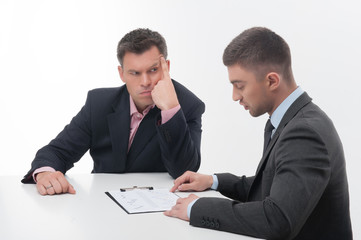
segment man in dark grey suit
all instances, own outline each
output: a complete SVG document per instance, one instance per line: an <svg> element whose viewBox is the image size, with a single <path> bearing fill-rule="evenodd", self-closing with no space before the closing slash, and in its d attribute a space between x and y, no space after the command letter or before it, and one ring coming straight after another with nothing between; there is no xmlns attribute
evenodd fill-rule
<svg viewBox="0 0 361 240"><path fill-rule="evenodd" d="M200 165L201 117L205 110L205 104L191 92L179 83L171 79L169 73L169 60L167 60L167 48L165 40L159 33L146 29L137 29L125 35L118 44L117 55L120 65L118 69L120 77L126 85L116 88L105 88L89 91L85 105L81 110L55 139L38 151L30 170L21 182L32 183L36 181L39 193L43 195L65 193L75 193L74 189L63 175L89 150L94 162L93 173L157 172L167 172L174 178L178 177L187 170L197 171Z"/></svg>
<svg viewBox="0 0 361 240"><path fill-rule="evenodd" d="M174 207L164 215L176 217L189 221L191 225L236 233L267 239L322 239L329 240L335 239L352 240L352 232L349 209L349 197L344 155L342 144L332 122L322 110L314 104L306 92L297 86L292 74L290 49L287 44L280 36L266 28L252 28L243 32L232 41L224 51L223 60L228 69L230 82L233 86L233 99L238 102L255 117L268 113L270 117L265 130L264 152L255 175L251 177L238 177L227 173L210 176L194 173L189 171L177 179L171 191L178 191L214 189L233 200L218 198L199 198L193 194L186 198L179 199Z"/></svg>

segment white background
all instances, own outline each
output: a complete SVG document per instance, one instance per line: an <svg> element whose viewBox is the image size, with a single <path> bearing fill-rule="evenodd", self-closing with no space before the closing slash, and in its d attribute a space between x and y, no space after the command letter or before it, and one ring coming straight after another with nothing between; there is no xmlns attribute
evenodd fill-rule
<svg viewBox="0 0 361 240"><path fill-rule="evenodd" d="M313 1L309 0L295 1L278 0L272 1L236 1L187 0L183 1L157 0L100 1L50 0L14 1L0 0L0 152L0 175L19 175L19 180L29 170L30 164L37 150L54 138L80 109L85 102L87 91L94 88L118 86L122 84L117 72L116 46L121 37L128 32L139 27L147 27L160 32L167 40L172 77L188 87L206 103L206 112L203 117L202 162L200 171L204 173L227 172L250 175L254 173L261 156L263 140L263 129L267 116L253 118L237 103L232 101L231 89L226 70L222 63L223 50L230 41L243 30L255 26L266 26L282 36L289 44L292 52L294 76L297 82L332 119L344 144L350 191L354 238L360 238L361 208L361 193L357 184L360 166L360 112L361 24L360 5L356 0L332 1ZM92 161L88 152L70 173L89 173L92 168Z"/></svg>

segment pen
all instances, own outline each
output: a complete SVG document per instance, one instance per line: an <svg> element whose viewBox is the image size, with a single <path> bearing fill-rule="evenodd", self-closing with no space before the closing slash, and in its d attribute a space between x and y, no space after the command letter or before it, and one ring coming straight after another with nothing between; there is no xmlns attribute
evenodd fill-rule
<svg viewBox="0 0 361 240"><path fill-rule="evenodd" d="M144 189L153 190L153 187L144 187L132 186L134 187L126 188L120 188L120 191L122 192L138 189Z"/></svg>

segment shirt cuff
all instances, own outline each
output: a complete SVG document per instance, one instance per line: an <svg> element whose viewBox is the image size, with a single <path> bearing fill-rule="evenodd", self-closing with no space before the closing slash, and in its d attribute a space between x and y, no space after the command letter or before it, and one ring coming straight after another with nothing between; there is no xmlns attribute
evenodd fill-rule
<svg viewBox="0 0 361 240"><path fill-rule="evenodd" d="M51 172L55 172L55 169L51 167L47 166L43 167L42 167L35 170L32 175L34 181L37 182L36 179L36 174L47 171Z"/></svg>
<svg viewBox="0 0 361 240"><path fill-rule="evenodd" d="M165 110L161 111L161 115L162 119L161 124L163 124L170 120L179 110L180 109L180 105L178 104L177 106L168 110Z"/></svg>
<svg viewBox="0 0 361 240"><path fill-rule="evenodd" d="M187 211L187 215L190 220L191 209L194 204L198 199L196 199L194 200L190 203L188 204Z"/></svg>
<svg viewBox="0 0 361 240"><path fill-rule="evenodd" d="M211 187L212 190L217 190L219 182L218 181L218 177L216 175L212 175L213 179L213 183ZM187 211L187 215L190 220L191 211L191 207L192 208L194 204L198 199L193 200L191 203L188 204Z"/></svg>
<svg viewBox="0 0 361 240"><path fill-rule="evenodd" d="M219 178L215 175L212 175L213 179L213 183L211 187L212 190L217 190L219 184L218 179Z"/></svg>

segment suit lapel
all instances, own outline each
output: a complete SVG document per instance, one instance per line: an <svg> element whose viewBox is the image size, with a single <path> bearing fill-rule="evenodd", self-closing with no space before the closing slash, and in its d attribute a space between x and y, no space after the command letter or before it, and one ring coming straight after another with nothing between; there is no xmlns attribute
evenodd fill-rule
<svg viewBox="0 0 361 240"><path fill-rule="evenodd" d="M295 100L295 101L289 108L286 112L281 121L268 146L259 164L256 172L256 176L257 176L259 172L263 169L270 153L280 134L291 119L293 119L296 114L307 104L312 100L305 91L300 97Z"/></svg>
<svg viewBox="0 0 361 240"><path fill-rule="evenodd" d="M130 130L130 111L129 94L124 86L121 92L120 97L113 105L114 112L107 116L108 120L109 129L112 145L114 169L114 172L125 172L126 168L126 163L128 147Z"/></svg>
<svg viewBox="0 0 361 240"><path fill-rule="evenodd" d="M263 166L266 161L267 158L268 160L268 156L270 152L273 147L273 146L277 140L279 136L280 131L276 131L272 137L270 143L269 143L267 148L262 157L257 169L256 174L257 175Z"/></svg>
<svg viewBox="0 0 361 240"><path fill-rule="evenodd" d="M127 169L131 168L139 154L140 154L149 142L153 136L157 134L156 127L156 115L161 111L155 106L154 108L149 111L149 112L144 118L139 126L129 151L128 156Z"/></svg>

